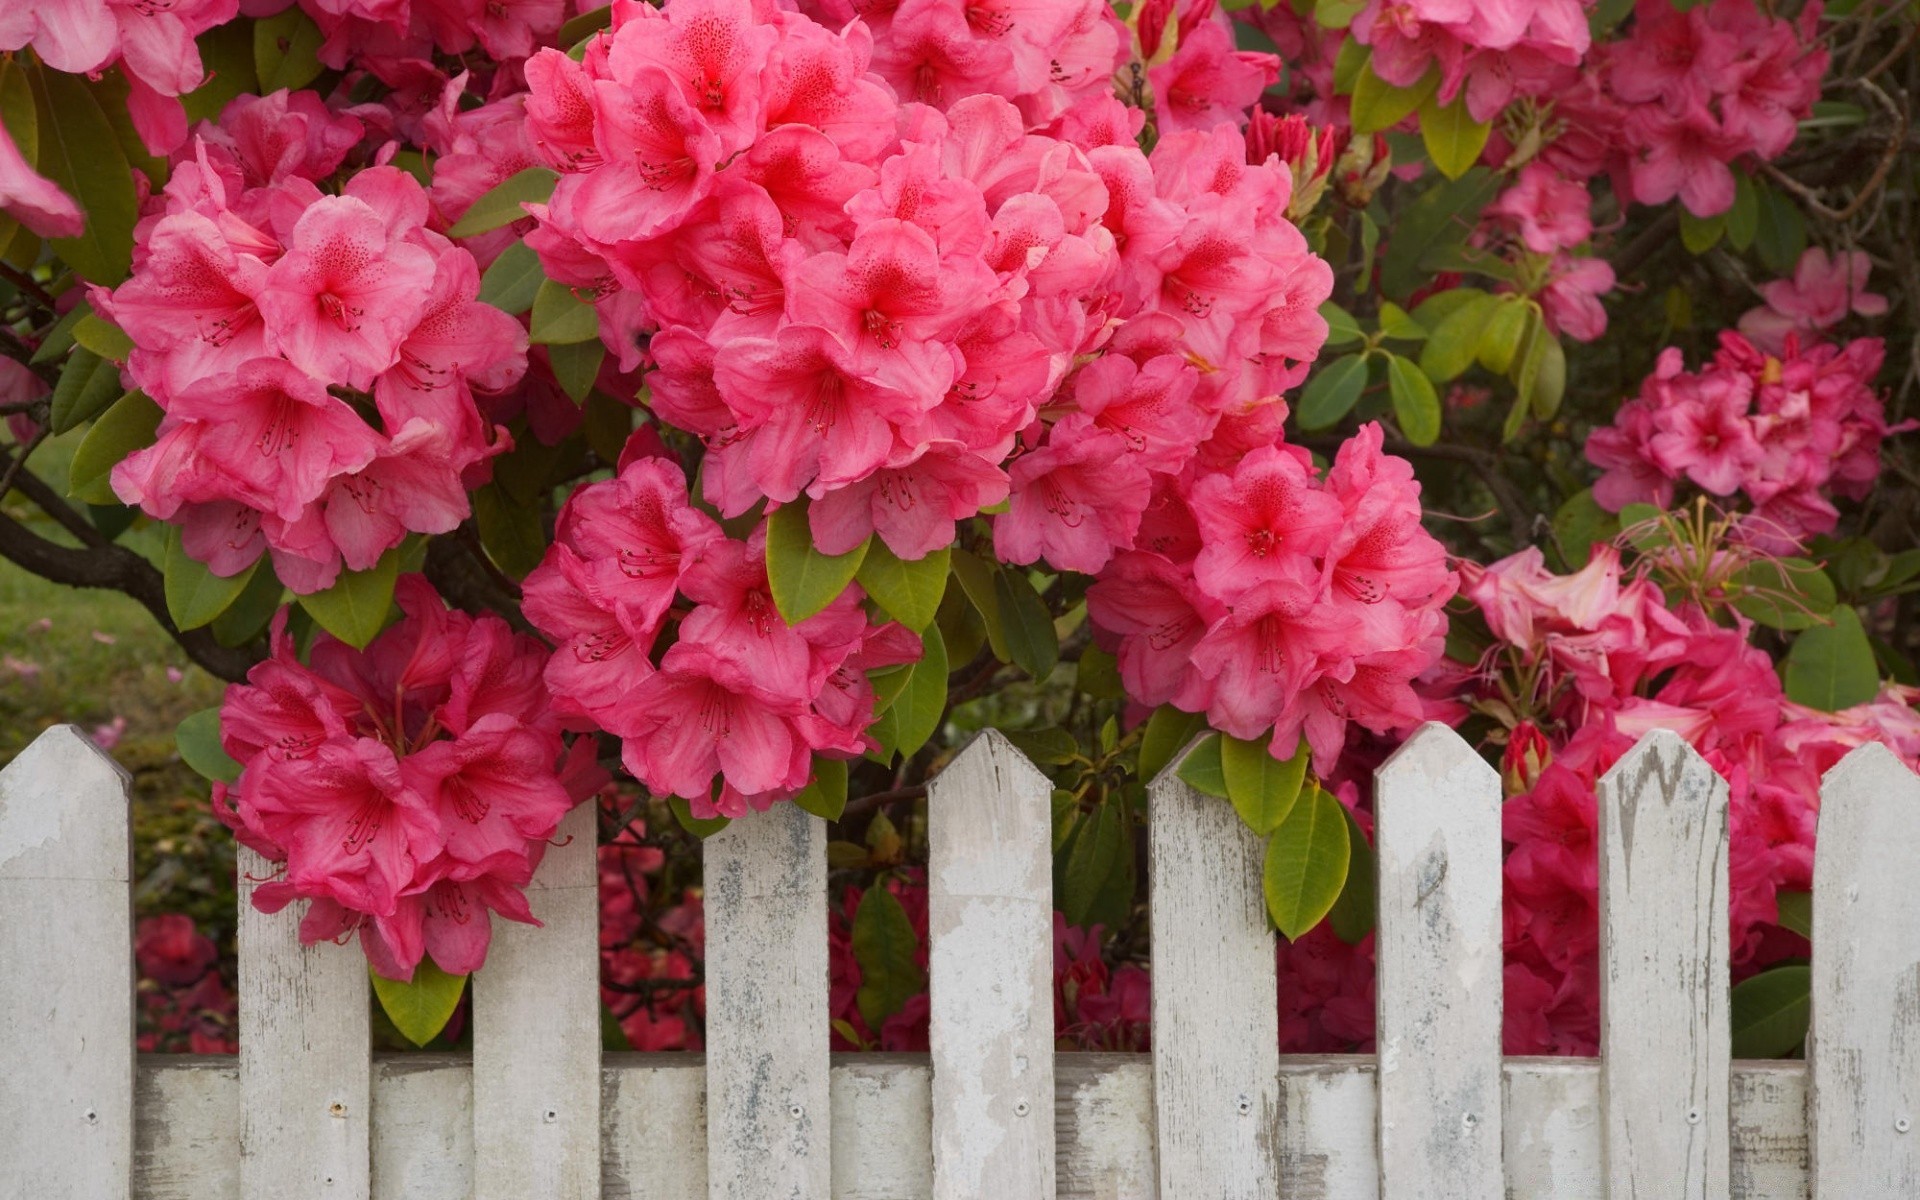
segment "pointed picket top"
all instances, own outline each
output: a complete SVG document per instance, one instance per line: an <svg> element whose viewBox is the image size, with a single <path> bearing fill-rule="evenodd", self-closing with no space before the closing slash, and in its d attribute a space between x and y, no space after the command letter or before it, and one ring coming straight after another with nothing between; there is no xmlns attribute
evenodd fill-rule
<svg viewBox="0 0 1920 1200"><path fill-rule="evenodd" d="M1920 779L1886 746L1871 742L1855 749L1824 775L1817 834L1813 896L1812 1012L1808 1043L1811 1174L1815 1195L1892 1200L1920 1195L1920 1053L1920 889Z"/></svg>
<svg viewBox="0 0 1920 1200"><path fill-rule="evenodd" d="M1605 1170L1612 1194L1695 1200L1725 1198L1730 1188L1729 1068L1728 786L1678 734L1659 728L1643 736L1599 782L1596 811L1600 856L1600 944Z"/></svg>
<svg viewBox="0 0 1920 1200"><path fill-rule="evenodd" d="M130 1196L134 1150L134 1042L128 774L73 725L50 727L0 772L0 1065L0 1196Z"/></svg>
<svg viewBox="0 0 1920 1200"><path fill-rule="evenodd" d="M974 807L970 820L991 841L1010 820L1017 829L1024 814L1009 808L1035 803L1049 829L1050 851L1052 782L998 730L989 728L978 732L929 784L929 820L935 820L934 808L942 798ZM964 884L973 895L1022 888L1031 883L1026 874L1032 864L1021 861L952 856L944 866L964 871L968 877ZM956 822L949 832L963 837L968 831ZM1041 877L1050 890L1050 873Z"/></svg>
<svg viewBox="0 0 1920 1200"><path fill-rule="evenodd" d="M1455 732L1442 724L1428 722L1376 771L1377 999L1380 1180L1382 1194L1412 1200L1499 1200L1503 1196L1501 1058L1502 1011L1501 790L1498 774Z"/></svg>

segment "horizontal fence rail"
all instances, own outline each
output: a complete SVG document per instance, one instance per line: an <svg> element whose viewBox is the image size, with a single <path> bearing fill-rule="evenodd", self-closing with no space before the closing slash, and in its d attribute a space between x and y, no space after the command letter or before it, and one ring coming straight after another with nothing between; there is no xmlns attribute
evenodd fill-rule
<svg viewBox="0 0 1920 1200"><path fill-rule="evenodd" d="M1501 1059L1500 783L1457 734L1430 724L1384 764L1376 778L1379 1056L1279 1057L1274 947L1260 892L1261 847L1223 802L1196 792L1169 770L1151 788L1152 1055L1052 1052L1049 783L1001 736L982 734L934 780L929 801L932 1055L828 1055L825 827L791 805L739 821L706 843L708 1054L601 1054L592 812L575 812L537 873L530 899L545 928L504 930L474 985L473 1055L369 1055L366 965L354 946L299 946L297 909L261 915L245 899L271 866L243 851L239 1059L134 1056L127 776L71 726L50 730L0 773L0 1197L407 1200L592 1200L1241 1200L1495 1200L1915 1200L1920 1187L1920 779L1880 746L1859 748L1826 777L1815 873L1812 1031L1807 1064L1728 1061L1727 786L1675 735L1650 733L1600 781L1602 1059Z"/></svg>

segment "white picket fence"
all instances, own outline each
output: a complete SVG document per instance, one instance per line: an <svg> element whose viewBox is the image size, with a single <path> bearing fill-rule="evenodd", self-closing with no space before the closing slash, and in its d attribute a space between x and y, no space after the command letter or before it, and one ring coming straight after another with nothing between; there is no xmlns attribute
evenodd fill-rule
<svg viewBox="0 0 1920 1200"><path fill-rule="evenodd" d="M53 728L0 774L0 1198L406 1200L1041 1200L1073 1196L1106 1200L1723 1200L1914 1200L1920 1189L1920 781L1881 747L1859 749L1825 779L1814 899L1813 1028L1807 1064L1729 1062L1726 786L1672 733L1651 733L1602 781L1600 810L1604 1058L1501 1060L1500 792L1495 774L1451 731L1432 725L1416 734L1378 773L1378 1059L1277 1055L1275 955L1259 887L1260 846L1225 805L1166 775L1152 787L1150 894L1153 960L1152 1055L1058 1054L1052 1048L1049 782L998 734L980 736L931 787L931 1056L828 1055L825 826L791 806L738 822L706 843L708 1051L704 1056L600 1053L593 814L573 814L535 882L540 931L500 922L488 966L474 978L473 1054L369 1056L367 972L357 947L298 945L295 911L265 917L240 900L239 1060L134 1055L126 776L72 727ZM267 871L244 855L242 883Z"/></svg>

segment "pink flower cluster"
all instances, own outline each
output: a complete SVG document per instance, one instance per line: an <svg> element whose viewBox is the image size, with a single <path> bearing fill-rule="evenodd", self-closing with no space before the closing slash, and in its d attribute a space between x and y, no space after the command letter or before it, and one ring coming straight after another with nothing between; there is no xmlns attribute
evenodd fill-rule
<svg viewBox="0 0 1920 1200"><path fill-rule="evenodd" d="M554 711L580 728L598 728L624 738L623 762L654 793L684 797L697 817L736 816L789 797L811 781L813 754L852 759L877 745L864 733L875 718L875 695L866 671L919 658L919 638L897 624L874 625L862 609L859 588L851 587L823 611L791 626L775 608L767 575L764 522L744 541L727 538L715 521L689 503L682 469L669 459L642 455L622 464L618 478L578 489L561 512L552 547L524 586L523 612L558 645L544 671Z"/></svg>
<svg viewBox="0 0 1920 1200"><path fill-rule="evenodd" d="M1598 297L1612 290L1616 282L1613 267L1602 258L1570 253L1592 237L1591 197L1584 183L1564 178L1550 166L1536 160L1522 169L1516 182L1483 211L1483 220L1494 230L1504 233L1530 255L1547 257L1538 270L1545 275L1537 294L1548 330L1586 343L1604 335L1608 319Z"/></svg>
<svg viewBox="0 0 1920 1200"><path fill-rule="evenodd" d="M1322 481L1306 453L1261 427L1249 445L1217 447L1206 462L1158 488L1137 549L1118 555L1087 593L1096 638L1116 653L1129 698L1206 714L1211 727L1241 738L1270 737L1275 756L1290 758L1303 737L1312 748L1316 771L1329 772L1346 744L1349 721L1381 733L1412 728L1425 714L1411 684L1440 657L1446 622L1443 606L1456 587L1444 550L1420 525L1419 485L1406 461L1383 453L1381 427L1370 423L1342 447Z"/></svg>
<svg viewBox="0 0 1920 1200"><path fill-rule="evenodd" d="M1883 316L1889 307L1886 297L1866 291L1871 262L1865 251L1849 251L1830 256L1823 248L1813 246L1802 253L1791 279L1775 280L1760 286L1763 305L1747 311L1739 320L1738 330L1760 350L1773 354L1784 354L1788 335L1796 335L1801 343L1812 343L1852 314L1868 317Z"/></svg>
<svg viewBox="0 0 1920 1200"><path fill-rule="evenodd" d="M1665 349L1638 394L1619 409L1613 425L1591 433L1585 455L1605 472L1594 488L1595 499L1612 512L1634 502L1670 507L1682 479L1717 497L1741 493L1753 505L1749 531L1756 544L1780 550L1807 536L1832 531L1839 515L1829 495L1864 498L1880 471L1880 442L1892 430L1873 382L1883 360L1883 342L1875 337L1804 348L1789 334L1780 357L1762 352L1738 333L1722 333L1716 356L1697 373L1686 372L1679 349Z"/></svg>
<svg viewBox="0 0 1920 1200"><path fill-rule="evenodd" d="M318 59L331 68L365 67L392 87L404 88L436 73L434 55L462 56L476 51L499 64L527 58L541 45L550 45L567 15L568 0L299 0L299 5L314 21L326 39L318 49Z"/></svg>
<svg viewBox="0 0 1920 1200"><path fill-rule="evenodd" d="M1579 177L1613 171L1618 194L1644 204L1663 204L1676 197L1694 215L1707 218L1729 210L1737 188L1731 164L1746 155L1772 160L1787 148L1818 95L1829 57L1815 38L1822 5L1810 2L1794 20L1766 15L1750 0L1716 0L1681 11L1666 3L1641 4L1627 36L1597 49L1582 80L1558 99L1555 111L1571 128L1544 151L1546 159L1567 173Z"/></svg>
<svg viewBox="0 0 1920 1200"><path fill-rule="evenodd" d="M592 739L581 739L569 757L541 675L549 652L533 637L513 633L502 618L449 611L420 576L404 576L395 593L406 618L384 631L363 654L320 632L302 666L282 616L275 620L271 656L228 690L221 712L222 746L243 768L236 788L215 784L214 810L242 842L276 863L275 876L253 889L255 907L273 913L298 897L313 901L300 926L303 942L341 938L357 930L369 961L385 977L407 981L425 954L448 973L467 974L482 965L490 938L490 913L537 925L523 891L566 811L606 778L594 764Z"/></svg>
<svg viewBox="0 0 1920 1200"><path fill-rule="evenodd" d="M1437 99L1449 104L1464 92L1468 112L1475 121L1492 121L1515 97L1551 95L1573 79L1591 44L1585 0L1370 0L1351 21L1353 39L1372 48L1372 69L1382 80L1400 87L1412 87L1431 71L1438 74Z"/></svg>
<svg viewBox="0 0 1920 1200"><path fill-rule="evenodd" d="M134 341L126 372L165 412L157 442L115 467L112 484L123 501L182 528L185 550L220 576L235 575L269 552L279 579L299 594L325 589L345 570L368 569L407 534L449 532L469 514L467 490L488 478L488 460L511 444L478 413L473 390L505 388L525 370L526 337L516 320L476 299L480 279L473 256L428 227L428 196L411 176L390 165L358 170L337 195L319 189L362 136L359 120L331 112L310 92L234 100L217 126L204 126L141 221L132 277L112 293L94 288L93 299Z"/></svg>

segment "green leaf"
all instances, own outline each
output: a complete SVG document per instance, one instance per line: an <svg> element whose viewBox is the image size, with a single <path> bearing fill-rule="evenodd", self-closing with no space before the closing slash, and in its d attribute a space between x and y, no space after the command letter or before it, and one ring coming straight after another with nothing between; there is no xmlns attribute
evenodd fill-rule
<svg viewBox="0 0 1920 1200"><path fill-rule="evenodd" d="M497 229L528 217L524 204L545 202L550 199L558 179L558 174L548 168L536 166L524 169L510 176L477 198L461 217L447 232L448 237L464 238Z"/></svg>
<svg viewBox="0 0 1920 1200"><path fill-rule="evenodd" d="M47 69L42 64L29 71L38 115L39 148L35 168L78 202L85 215L85 226L79 237L51 240L54 252L88 280L106 286L118 284L128 275L137 205L131 167L111 121L81 77Z"/></svg>
<svg viewBox="0 0 1920 1200"><path fill-rule="evenodd" d="M1759 218L1754 245L1763 264L1776 274L1787 275L1793 271L1807 246L1807 233L1804 215L1791 198L1779 191L1756 181L1755 185L1759 195Z"/></svg>
<svg viewBox="0 0 1920 1200"><path fill-rule="evenodd" d="M837 821L844 812L848 796L848 765L844 760L825 758L816 755L813 761L814 775L807 785L794 799L794 803L807 812L828 821Z"/></svg>
<svg viewBox="0 0 1920 1200"><path fill-rule="evenodd" d="M276 15L259 19L254 26L254 65L262 95L281 89L299 90L319 76L323 68L316 55L325 38L313 20L296 6Z"/></svg>
<svg viewBox="0 0 1920 1200"><path fill-rule="evenodd" d="M259 559L231 577L216 576L207 566L188 555L182 545L179 527L168 525L164 537L163 570L164 595L169 614L178 629L184 631L206 626L229 608L245 590L259 564Z"/></svg>
<svg viewBox="0 0 1920 1200"><path fill-rule="evenodd" d="M1064 869L1058 872L1060 879L1058 900L1062 914L1069 925L1084 926L1110 880L1124 851L1125 833L1123 808L1117 800L1110 799L1099 805L1081 821L1065 850Z"/></svg>
<svg viewBox="0 0 1920 1200"><path fill-rule="evenodd" d="M1429 335L1429 330L1398 305L1390 301L1382 301L1378 316L1381 331L1388 338L1404 341L1424 341Z"/></svg>
<svg viewBox="0 0 1920 1200"><path fill-rule="evenodd" d="M1342 419L1358 401L1367 382L1367 362L1365 353L1354 353L1337 358L1321 367L1310 381L1301 397L1297 417L1303 428L1313 430L1330 427Z"/></svg>
<svg viewBox="0 0 1920 1200"><path fill-rule="evenodd" d="M1138 775L1143 780L1154 780L1184 747L1205 727L1204 714L1187 713L1168 704L1158 707L1147 720L1140 745Z"/></svg>
<svg viewBox="0 0 1920 1200"><path fill-rule="evenodd" d="M76 344L74 331L80 322L93 312L89 302L82 300L51 327L28 361L32 365L42 365L59 360Z"/></svg>
<svg viewBox="0 0 1920 1200"><path fill-rule="evenodd" d="M930 627L922 635L923 657L908 668L909 673L904 687L876 722L876 737L905 758L917 753L937 730L944 714L948 695L949 665L944 644L937 627Z"/></svg>
<svg viewBox="0 0 1920 1200"><path fill-rule="evenodd" d="M243 766L226 753L221 742L220 708L216 706L195 712L178 723L175 733L175 743L183 762L207 780L232 784L238 780Z"/></svg>
<svg viewBox="0 0 1920 1200"><path fill-rule="evenodd" d="M995 598L1011 660L1037 681L1044 681L1050 677L1059 659L1059 643L1051 614L1022 569L1004 568L997 572L994 583Z"/></svg>
<svg viewBox="0 0 1920 1200"><path fill-rule="evenodd" d="M861 972L861 984L856 995L856 1005L868 1028L877 1034L885 1020L900 1012L912 997L927 988L926 976L917 963L917 939L911 921L897 897L878 880L864 892L852 921L851 946Z"/></svg>
<svg viewBox="0 0 1920 1200"><path fill-rule="evenodd" d="M230 21L206 31L197 40L197 49L207 77L201 85L180 98L190 124L217 119L228 103L241 94L261 94L254 57L254 26L244 21Z"/></svg>
<svg viewBox="0 0 1920 1200"><path fill-rule="evenodd" d="M995 581L998 570L965 550L955 547L950 553L951 569L967 598L981 617L989 644L995 657L1002 662L1012 662L1004 625L1000 617Z"/></svg>
<svg viewBox="0 0 1920 1200"><path fill-rule="evenodd" d="M1777 923L1782 927L1797 933L1810 940L1812 936L1812 892L1782 889L1776 892L1778 912Z"/></svg>
<svg viewBox="0 0 1920 1200"><path fill-rule="evenodd" d="M1369 63L1370 49L1352 38L1342 38L1336 54L1333 76L1334 92L1339 95L1352 95L1360 72Z"/></svg>
<svg viewBox="0 0 1920 1200"><path fill-rule="evenodd" d="M1738 571L1729 581L1728 591L1735 609L1761 625L1780 630L1807 630L1822 624L1837 602L1836 588L1819 564L1801 558L1756 559Z"/></svg>
<svg viewBox="0 0 1920 1200"><path fill-rule="evenodd" d="M56 384L51 400L50 423L55 434L67 432L106 409L124 394L118 365L83 346L75 346Z"/></svg>
<svg viewBox="0 0 1920 1200"><path fill-rule="evenodd" d="M263 557L252 570L246 587L235 601L212 622L210 628L215 638L222 646L235 647L244 645L265 632L273 616L281 606L285 593L284 587L278 579L269 560Z"/></svg>
<svg viewBox="0 0 1920 1200"><path fill-rule="evenodd" d="M873 538L844 554L827 556L814 549L805 503L797 502L783 505L767 517L766 553L769 581L776 607L789 625L797 624L823 610L842 594L855 577Z"/></svg>
<svg viewBox="0 0 1920 1200"><path fill-rule="evenodd" d="M1396 420L1404 436L1415 446L1428 446L1437 441L1441 428L1442 414L1440 402L1432 382L1416 363L1398 354L1390 354L1388 358L1388 376L1391 401Z"/></svg>
<svg viewBox="0 0 1920 1200"><path fill-rule="evenodd" d="M1303 740L1289 760L1276 760L1265 739L1249 741L1222 734L1220 738L1220 758L1228 799L1244 823L1262 838L1272 835L1286 819L1300 797L1310 754Z"/></svg>
<svg viewBox="0 0 1920 1200"><path fill-rule="evenodd" d="M1498 298L1490 312L1484 329L1476 347L1476 357L1483 367L1497 374L1506 374L1519 354L1533 314L1533 308L1521 297L1509 294Z"/></svg>
<svg viewBox="0 0 1920 1200"><path fill-rule="evenodd" d="M1198 742L1181 762L1177 772L1179 778L1197 791L1224 799L1229 797L1224 771L1223 735L1215 733Z"/></svg>
<svg viewBox="0 0 1920 1200"><path fill-rule="evenodd" d="M483 274L478 299L513 315L520 315L532 308L541 287L547 280L537 253L523 241L517 241L505 248Z"/></svg>
<svg viewBox="0 0 1920 1200"><path fill-rule="evenodd" d="M545 279L539 284L533 303L529 341L535 344L570 344L598 338L598 316L593 306L579 299L571 289L551 279Z"/></svg>
<svg viewBox="0 0 1920 1200"><path fill-rule="evenodd" d="M373 567L364 571L342 571L335 584L326 590L299 597L299 604L321 628L355 648L364 649L386 624L397 579L400 553L397 548L387 552Z"/></svg>
<svg viewBox="0 0 1920 1200"><path fill-rule="evenodd" d="M131 338L118 326L89 310L73 327L74 341L100 358L124 364L134 345Z"/></svg>
<svg viewBox="0 0 1920 1200"><path fill-rule="evenodd" d="M90 503L105 505L119 503L110 485L110 473L113 467L135 451L154 444L158 426L163 416L162 410L141 391L131 391L124 396L97 419L74 453L69 472L69 495Z"/></svg>
<svg viewBox="0 0 1920 1200"><path fill-rule="evenodd" d="M1127 699L1124 683L1120 677L1116 657L1096 644L1090 643L1083 647L1076 664L1075 685L1080 691L1097 699L1121 701Z"/></svg>
<svg viewBox="0 0 1920 1200"><path fill-rule="evenodd" d="M1520 397L1537 420L1549 420L1557 414L1566 389L1567 360L1561 343L1536 316L1529 324L1529 332L1515 381Z"/></svg>
<svg viewBox="0 0 1920 1200"><path fill-rule="evenodd" d="M1317 785L1303 794L1268 843L1261 881L1269 913L1284 936L1293 941L1313 928L1327 915L1342 893L1349 871L1350 852L1348 826L1339 802Z"/></svg>
<svg viewBox="0 0 1920 1200"><path fill-rule="evenodd" d="M1679 224L1682 243L1689 252L1697 256L1704 254L1719 242L1726 230L1727 218L1724 213L1705 218L1698 217L1683 207L1680 212Z"/></svg>
<svg viewBox="0 0 1920 1200"><path fill-rule="evenodd" d="M854 577L871 598L893 619L917 633L933 623L947 586L951 559L950 548L943 547L917 560L901 560L881 539L875 538Z"/></svg>
<svg viewBox="0 0 1920 1200"><path fill-rule="evenodd" d="M1752 245L1758 231L1760 216L1760 196L1751 177L1744 172L1735 172L1736 191L1733 205L1726 214L1725 230L1728 242L1736 251L1744 251Z"/></svg>
<svg viewBox="0 0 1920 1200"><path fill-rule="evenodd" d="M1355 16L1366 7L1366 0L1315 0L1313 11L1315 22L1325 29L1343 29L1348 27Z"/></svg>
<svg viewBox="0 0 1920 1200"><path fill-rule="evenodd" d="M672 795L669 799L669 806L677 821L686 831L703 840L724 829L730 824L730 819L725 817L697 818L692 815L689 801L681 797Z"/></svg>
<svg viewBox="0 0 1920 1200"><path fill-rule="evenodd" d="M1443 106L1431 95L1419 105L1421 134L1430 158L1438 169L1450 180L1457 179L1476 164L1487 143L1491 130L1491 123L1475 121L1467 110L1467 91L1463 87L1452 102Z"/></svg>
<svg viewBox="0 0 1920 1200"><path fill-rule="evenodd" d="M1064 765L1079 757L1079 745L1073 734L1059 727L1050 727L1045 729L1007 731L1003 734L1012 745L1034 763L1044 765Z"/></svg>
<svg viewBox="0 0 1920 1200"><path fill-rule="evenodd" d="M561 46L572 46L596 32L611 25L611 6L602 6L582 13L563 24L556 35L556 43Z"/></svg>
<svg viewBox="0 0 1920 1200"><path fill-rule="evenodd" d="M1347 822L1349 846L1349 868L1340 895L1327 916L1335 936L1348 945L1357 944L1376 927L1376 861L1374 852L1352 814L1342 805L1340 809Z"/></svg>
<svg viewBox="0 0 1920 1200"><path fill-rule="evenodd" d="M1746 1059L1774 1059L1786 1057L1805 1041L1810 1017L1810 966L1789 964L1775 967L1749 978L1732 988L1730 998L1733 1057Z"/></svg>
<svg viewBox="0 0 1920 1200"><path fill-rule="evenodd" d="M1870 701L1878 694L1881 680L1871 645L1856 611L1849 605L1838 605L1831 610L1831 623L1812 627L1799 634L1787 654L1783 671L1786 694L1792 701L1823 711L1834 712Z"/></svg>
<svg viewBox="0 0 1920 1200"><path fill-rule="evenodd" d="M1440 296L1462 294L1462 298L1440 317L1421 349L1419 363L1424 373L1435 381L1448 382L1462 375L1475 361L1481 336L1497 301L1495 297L1475 289L1455 289Z"/></svg>
<svg viewBox="0 0 1920 1200"><path fill-rule="evenodd" d="M1441 81L1438 67L1430 69L1413 87L1401 87L1388 83L1376 74L1369 58L1356 77L1350 107L1350 122L1355 135L1369 134L1395 126L1416 110L1432 96Z"/></svg>
<svg viewBox="0 0 1920 1200"><path fill-rule="evenodd" d="M1361 341L1365 334L1352 314L1335 302L1330 300L1320 304L1319 313L1328 324L1329 330L1324 346L1337 347Z"/></svg>
<svg viewBox="0 0 1920 1200"><path fill-rule="evenodd" d="M488 484L472 494L473 513L481 544L489 559L506 574L517 580L525 578L541 561L545 554L548 538L540 510L532 505L518 502L507 495L498 484Z"/></svg>
<svg viewBox="0 0 1920 1200"><path fill-rule="evenodd" d="M1553 536L1566 566L1574 572L1588 564L1593 544L1610 541L1618 534L1620 526L1617 517L1599 506L1590 487L1572 496L1560 506L1552 519Z"/></svg>
<svg viewBox="0 0 1920 1200"><path fill-rule="evenodd" d="M548 350L549 364L560 387L577 405L584 404L593 387L606 354L604 345L596 335L593 339L574 343L549 345Z"/></svg>
<svg viewBox="0 0 1920 1200"><path fill-rule="evenodd" d="M412 982L390 980L369 969L373 988L383 1009L398 1031L417 1046L424 1046L441 1032L453 1015L466 984L467 976L444 973L430 958L423 958L414 970Z"/></svg>
<svg viewBox="0 0 1920 1200"><path fill-rule="evenodd" d="M1478 221L1480 212L1500 188L1502 176L1483 167L1474 167L1456 180L1440 183L1421 195L1400 213L1380 269L1380 287L1383 294L1401 301L1431 282L1432 271L1425 260L1458 255Z"/></svg>

